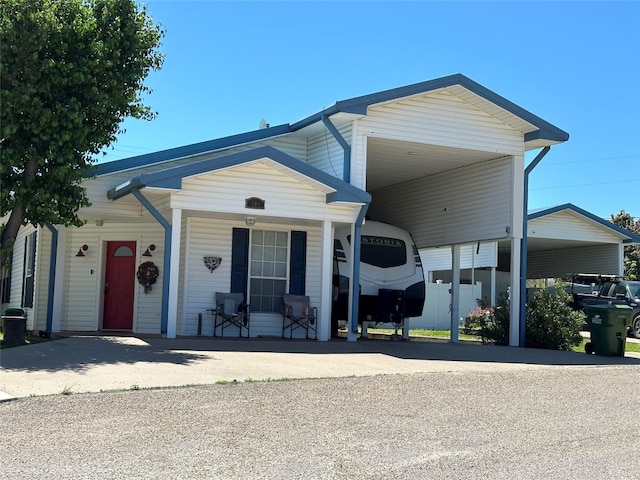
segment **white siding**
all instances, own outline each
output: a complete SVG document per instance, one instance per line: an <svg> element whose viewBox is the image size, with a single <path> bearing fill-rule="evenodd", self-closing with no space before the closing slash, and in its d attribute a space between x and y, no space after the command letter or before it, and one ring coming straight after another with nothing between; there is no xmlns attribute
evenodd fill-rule
<svg viewBox="0 0 640 480"><path fill-rule="evenodd" d="M173 208L182 208L194 210L223 212L241 215L314 219L320 221L330 214L341 214L340 209L329 209L326 203L326 192L290 177L269 165L270 161L254 162L229 169L184 180L182 190L173 194L172 204ZM265 210L249 210L245 208L245 198L256 196L265 200Z"/></svg>
<svg viewBox="0 0 640 480"><path fill-rule="evenodd" d="M188 237L188 245L185 263L185 291L184 314L178 326L178 331L185 335L197 335L198 314L215 307L215 292L230 292L232 227L246 228L243 225L229 221L191 217L187 221ZM303 228L284 225L271 224L263 228L288 232L293 229L307 231L307 253L306 294L310 296L312 304L319 307L320 297L321 245L321 228ZM282 315L251 312L250 331L252 337L261 336L282 336ZM211 272L204 266L203 260L205 256L222 256L222 262L215 271ZM202 318L202 335L213 335L213 317L205 313ZM231 328L224 333L234 335Z"/></svg>
<svg viewBox="0 0 640 480"><path fill-rule="evenodd" d="M27 316L27 329L33 329L34 321L34 309L22 307L23 282L24 266L25 244L25 238L34 232L35 228L31 224L20 228L14 245L11 263L11 281L10 302L3 307L23 308ZM37 256L39 252L36 245L36 261L35 270L37 275L37 270L38 260ZM37 286L38 276L35 283L34 288ZM34 298L34 307L36 304L37 298Z"/></svg>
<svg viewBox="0 0 640 480"><path fill-rule="evenodd" d="M70 229L67 234L66 251L65 278L64 289L66 293L63 303L61 329L73 331L95 331L100 329L103 304L103 294L106 242L114 240L137 241L136 267L145 260L152 260L160 269L160 274L151 292L145 296L143 287L136 282L136 289L134 303L134 318L133 331L141 333L160 333L160 323L162 296L164 241L164 231L159 224L111 224L107 227L99 227L88 225L78 229ZM153 257L149 259L141 255L151 243L157 247L152 253ZM83 258L75 256L79 248L85 244L89 247Z"/></svg>
<svg viewBox="0 0 640 480"><path fill-rule="evenodd" d="M339 179L343 179L344 151L342 147L330 132L325 126L324 133L310 138L308 142L309 147L308 158L308 163L318 169ZM347 143L351 144L352 138L352 123L347 123L338 127L338 130Z"/></svg>
<svg viewBox="0 0 640 480"><path fill-rule="evenodd" d="M418 248L455 244L461 244L508 237L513 230L512 221L512 158L508 157L476 164L463 168L419 179L372 192L372 203L369 212L372 219L389 222L410 231Z"/></svg>
<svg viewBox="0 0 640 480"><path fill-rule="evenodd" d="M527 222L528 238L547 238L567 240L578 240L588 242L613 243L618 244L621 242L620 237L614 234L601 226L590 221L581 216L572 213L568 212L560 212L531 220Z"/></svg>
<svg viewBox="0 0 640 480"><path fill-rule="evenodd" d="M254 143L242 145L236 147L215 152L210 152L159 164L154 164L138 168L105 175L89 180L83 183L92 202L91 206L82 210L82 214L104 215L112 211L115 204L118 214L134 216L140 215L140 203L132 196L119 199L115 203L107 198L107 191L133 178L145 173L149 173L174 167L193 163L203 160L221 157L229 154L252 149L267 145L275 148L302 161L306 161L306 139L289 136L285 136Z"/></svg>
<svg viewBox="0 0 640 480"><path fill-rule="evenodd" d="M574 248L538 251L528 253L527 262L527 277L531 279L540 278L558 278L577 273L621 274L620 247L617 243L607 245L598 245Z"/></svg>
<svg viewBox="0 0 640 480"><path fill-rule="evenodd" d="M358 121L358 137L367 136L377 136L414 142L489 152L505 155L521 154L523 149L523 134L477 108L446 91L439 91L425 95L370 108L366 117Z"/></svg>
<svg viewBox="0 0 640 480"><path fill-rule="evenodd" d="M49 281L49 273L50 263L52 234L48 228L43 227L38 230L38 234L36 256L36 273L34 289L34 294L33 323L30 329L35 330L44 330L46 326L47 305Z"/></svg>
<svg viewBox="0 0 640 480"><path fill-rule="evenodd" d="M493 267L497 267L497 242L484 242L479 245L475 244L462 245L460 250L460 269ZM420 251L420 255L425 273L429 271L448 270L452 269L452 255L451 248L447 247L426 249Z"/></svg>

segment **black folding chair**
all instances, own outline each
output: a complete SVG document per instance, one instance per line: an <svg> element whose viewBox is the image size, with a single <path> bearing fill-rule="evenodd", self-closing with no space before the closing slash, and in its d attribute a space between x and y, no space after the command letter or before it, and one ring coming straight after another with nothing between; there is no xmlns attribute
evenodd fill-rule
<svg viewBox="0 0 640 480"><path fill-rule="evenodd" d="M305 330L305 338L309 338L309 331L313 334L312 338L317 339L317 307L310 307L310 300L308 296L299 295L285 294L283 297L284 308L283 315L283 328L282 337L285 338L285 333L288 328L290 334L289 338L293 338L293 331L300 328Z"/></svg>
<svg viewBox="0 0 640 480"><path fill-rule="evenodd" d="M244 293L226 293L216 292L216 304L214 324L214 336L217 336L216 331L220 326L220 336L223 337L225 327L234 326L238 328L239 337L242 337L243 330L246 330L247 338L249 337L249 330L250 310L249 305L244 302Z"/></svg>

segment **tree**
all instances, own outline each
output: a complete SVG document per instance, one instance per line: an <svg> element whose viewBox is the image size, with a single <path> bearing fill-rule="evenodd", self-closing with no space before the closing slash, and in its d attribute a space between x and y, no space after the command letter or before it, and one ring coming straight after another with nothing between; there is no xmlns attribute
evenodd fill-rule
<svg viewBox="0 0 640 480"><path fill-rule="evenodd" d="M640 279L640 245L624 246L624 272L626 277L631 280L636 280ZM640 234L640 219L635 221L631 215L623 210L622 210L617 214L611 216L611 222L621 227L637 234Z"/></svg>
<svg viewBox="0 0 640 480"><path fill-rule="evenodd" d="M127 117L149 120L155 115L143 102L142 96L151 91L142 83L151 71L160 69L164 59L158 48L164 32L134 0L0 0L0 75L1 97L0 120L0 218L9 215L1 234L0 266L5 265L21 225L29 223L39 227L47 223L78 227L84 223L78 216L79 209L91 205L80 181L91 176L96 155L115 141L121 122Z"/></svg>

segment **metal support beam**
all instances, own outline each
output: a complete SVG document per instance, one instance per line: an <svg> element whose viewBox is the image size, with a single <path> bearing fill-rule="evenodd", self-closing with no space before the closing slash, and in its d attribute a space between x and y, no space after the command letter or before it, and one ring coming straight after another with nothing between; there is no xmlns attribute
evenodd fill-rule
<svg viewBox="0 0 640 480"><path fill-rule="evenodd" d="M55 279L57 260L58 238L58 230L52 225L45 222L45 226L51 231L52 237L50 252L50 260L48 282L47 310L46 313L46 325L45 329L48 333L52 332L53 322L54 295L56 278Z"/></svg>
<svg viewBox="0 0 640 480"><path fill-rule="evenodd" d="M528 191L529 175L549 151L551 147L545 146L525 169L524 182L523 221L523 229L521 243L520 262L520 302L519 333L519 346L524 348L526 341L526 306L527 298L526 291L527 269L527 237L528 227L527 223L528 215Z"/></svg>
<svg viewBox="0 0 640 480"><path fill-rule="evenodd" d="M162 308L161 313L161 333L166 334L168 321L168 303L170 279L171 265L172 226L137 188L131 192L138 200L165 229L165 242L163 268Z"/></svg>
<svg viewBox="0 0 640 480"><path fill-rule="evenodd" d="M344 152L343 169L343 176L342 180L350 184L351 155L351 147L348 143L342 136L338 130L333 124L327 116L323 114L322 116L322 120L324 124L341 146Z"/></svg>

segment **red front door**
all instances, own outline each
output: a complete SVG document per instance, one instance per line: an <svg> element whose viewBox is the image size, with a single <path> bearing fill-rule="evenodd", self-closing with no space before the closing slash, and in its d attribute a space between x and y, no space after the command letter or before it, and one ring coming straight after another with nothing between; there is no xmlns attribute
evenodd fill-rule
<svg viewBox="0 0 640 480"><path fill-rule="evenodd" d="M131 330L133 326L133 314L135 279L135 255L136 241L109 241L107 245L107 255L105 279L103 329Z"/></svg>

